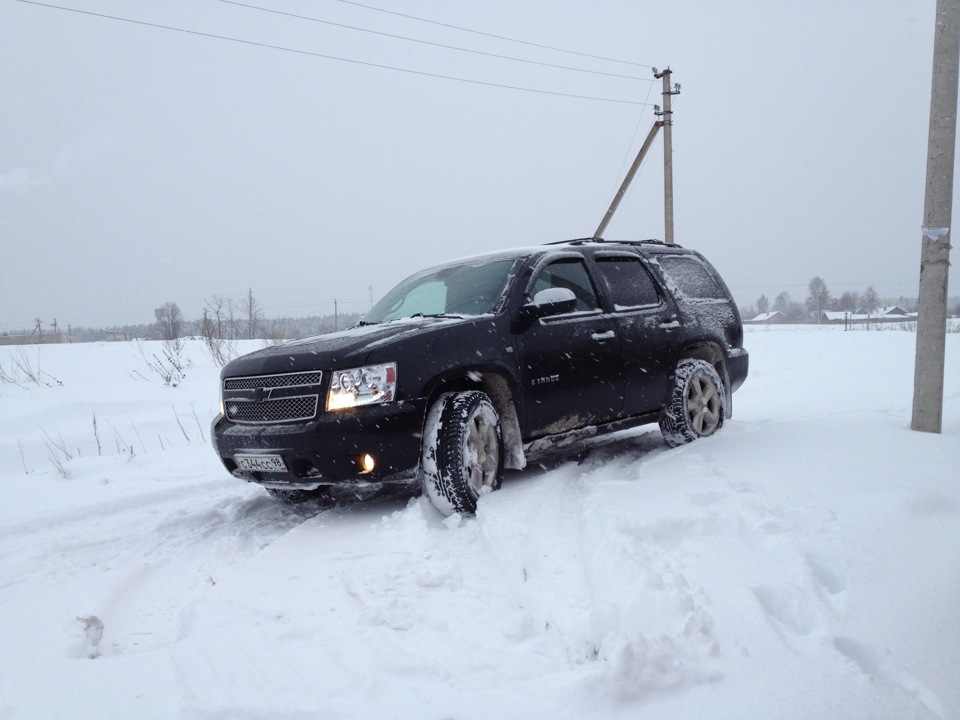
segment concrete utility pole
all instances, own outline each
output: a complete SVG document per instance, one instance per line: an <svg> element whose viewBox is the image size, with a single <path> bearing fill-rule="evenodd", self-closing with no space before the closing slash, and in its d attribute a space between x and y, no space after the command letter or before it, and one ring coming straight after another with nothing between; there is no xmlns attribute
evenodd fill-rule
<svg viewBox="0 0 960 720"><path fill-rule="evenodd" d="M671 71L669 67L657 75L655 71L655 78L662 78L663 86L663 109L661 113L664 132L664 197L665 231L664 242L669 245L674 244L673 180L672 135L672 95L680 93L680 85L675 85L672 89L670 83Z"/></svg>
<svg viewBox="0 0 960 720"><path fill-rule="evenodd" d="M604 231L615 213L627 190L643 161L661 127L660 121L655 121L648 134L638 154L630 168L615 197L594 234L594 237L602 237Z"/></svg>
<svg viewBox="0 0 960 720"><path fill-rule="evenodd" d="M925 203L924 207L912 425L912 430L941 433L942 420L947 297L958 89L958 70L960 66L960 0L937 0L928 145Z"/></svg>
<svg viewBox="0 0 960 720"><path fill-rule="evenodd" d="M664 176L665 198L665 242L673 245L673 189L672 166L672 121L671 96L680 93L679 83L671 91L669 81L671 72L669 68L661 72L653 68L654 77L658 79L663 78L664 108L661 112L660 106L654 106L655 115L660 119L655 121L620 187L593 236L598 238L602 236L642 163L660 129L664 128Z"/></svg>

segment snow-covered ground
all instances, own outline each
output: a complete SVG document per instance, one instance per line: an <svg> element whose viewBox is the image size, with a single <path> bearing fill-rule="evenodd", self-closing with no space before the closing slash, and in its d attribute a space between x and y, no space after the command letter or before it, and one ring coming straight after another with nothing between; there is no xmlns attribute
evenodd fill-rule
<svg viewBox="0 0 960 720"><path fill-rule="evenodd" d="M895 331L843 332L833 327L748 328L751 376L735 398L735 416L716 437L668 451L654 426L598 445L583 456L509 475L502 490L481 500L477 517L444 519L423 499L396 499L331 510L291 508L228 476L211 451L207 427L217 405L217 370L200 343L187 342L185 376L177 387L166 386L143 360L161 352L157 343L0 348L0 368L20 381L0 384L0 719L217 718L458 718L678 718L959 718L960 703L960 333L949 334L943 435L910 431L915 334ZM23 368L41 372L39 384L23 378Z"/></svg>

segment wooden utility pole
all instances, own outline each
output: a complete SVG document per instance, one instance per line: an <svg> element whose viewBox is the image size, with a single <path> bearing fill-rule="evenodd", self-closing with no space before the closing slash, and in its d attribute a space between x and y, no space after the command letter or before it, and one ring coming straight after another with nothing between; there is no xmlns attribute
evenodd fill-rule
<svg viewBox="0 0 960 720"><path fill-rule="evenodd" d="M937 0L928 142L928 152L922 238L912 425L912 430L941 433L942 421L947 297L958 89L958 70L960 66L960 0Z"/></svg>

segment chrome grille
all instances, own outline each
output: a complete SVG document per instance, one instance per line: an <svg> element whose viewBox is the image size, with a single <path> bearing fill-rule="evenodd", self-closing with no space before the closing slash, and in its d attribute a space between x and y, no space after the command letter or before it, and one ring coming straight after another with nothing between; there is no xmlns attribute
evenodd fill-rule
<svg viewBox="0 0 960 720"><path fill-rule="evenodd" d="M308 395L258 401L239 399L225 399L225 406L226 415L230 421L243 424L265 424L311 420L316 416L318 405L318 395Z"/></svg>
<svg viewBox="0 0 960 720"><path fill-rule="evenodd" d="M224 378L222 393L226 418L232 422L243 424L272 424L304 421L314 419L319 411L320 386L322 374L319 370L290 373Z"/></svg>
<svg viewBox="0 0 960 720"><path fill-rule="evenodd" d="M224 390L233 390L263 388L296 387L300 386L319 385L323 374L319 371L304 372L269 375L228 378L224 380Z"/></svg>

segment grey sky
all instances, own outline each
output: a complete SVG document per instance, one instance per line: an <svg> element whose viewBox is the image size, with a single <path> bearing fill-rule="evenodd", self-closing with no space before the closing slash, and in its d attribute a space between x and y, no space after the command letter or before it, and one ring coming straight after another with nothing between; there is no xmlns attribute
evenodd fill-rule
<svg viewBox="0 0 960 720"><path fill-rule="evenodd" d="M100 326L153 321L153 308L175 300L188 318L200 317L204 299L216 293L238 299L251 287L269 316L331 313L336 298L342 310L361 311L402 277L434 261L480 251L592 235L653 119L653 107L571 98L458 82L110 20L8 0L0 2L0 331L47 323ZM834 294L874 286L883 298L917 294L935 0L681 1L411 2L368 0L376 7L536 43L673 69L683 93L674 102L676 242L701 250L717 265L742 304L786 290L802 301L810 277L820 274ZM562 70L442 49L208 0L49 0L54 4L375 64L562 93L661 103L650 68L594 60L465 33L333 0L249 0L249 4L443 44L641 78L634 80ZM611 238L663 237L661 145L659 141L605 236Z"/></svg>

